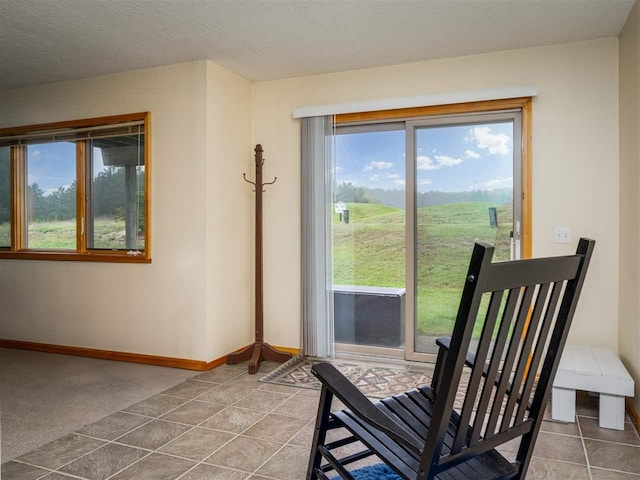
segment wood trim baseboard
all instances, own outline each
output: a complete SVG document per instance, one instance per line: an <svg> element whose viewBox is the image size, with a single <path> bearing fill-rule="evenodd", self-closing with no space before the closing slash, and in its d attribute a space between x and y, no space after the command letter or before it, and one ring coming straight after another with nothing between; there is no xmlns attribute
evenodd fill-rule
<svg viewBox="0 0 640 480"><path fill-rule="evenodd" d="M635 427L637 432L640 432L640 415L636 409L634 404L631 398L625 398L626 407L626 411L631 421Z"/></svg>
<svg viewBox="0 0 640 480"><path fill-rule="evenodd" d="M294 356L298 355L302 350L303 349L297 348L278 346L273 346L275 349L290 353Z"/></svg>
<svg viewBox="0 0 640 480"><path fill-rule="evenodd" d="M169 367L176 368L200 371L204 371L225 362L216 363L221 359L210 362L178 358L115 351L69 346L2 339L0 339L0 347L10 348L68 355L127 362Z"/></svg>
<svg viewBox="0 0 640 480"><path fill-rule="evenodd" d="M226 363L226 355L208 362L188 359L142 354L96 349L23 341L0 339L0 347L43 352L109 360L169 367L198 371L207 371ZM294 355L302 351L299 348L277 347L278 349L292 353Z"/></svg>

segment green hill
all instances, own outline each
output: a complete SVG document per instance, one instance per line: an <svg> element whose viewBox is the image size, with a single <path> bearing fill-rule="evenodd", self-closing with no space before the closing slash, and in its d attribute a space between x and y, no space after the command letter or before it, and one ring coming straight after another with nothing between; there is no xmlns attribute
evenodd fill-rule
<svg viewBox="0 0 640 480"><path fill-rule="evenodd" d="M499 205L488 203L459 203L418 208L416 229L417 243L417 299L419 334L435 335L449 332L456 312L460 294L474 242L480 240L496 246L495 260L508 260L512 211L510 205ZM345 284L369 286L405 287L405 210L378 204L348 204L350 224L340 223L338 215L334 215L333 256L334 280L335 284ZM497 208L498 228L491 227L489 223L489 207Z"/></svg>

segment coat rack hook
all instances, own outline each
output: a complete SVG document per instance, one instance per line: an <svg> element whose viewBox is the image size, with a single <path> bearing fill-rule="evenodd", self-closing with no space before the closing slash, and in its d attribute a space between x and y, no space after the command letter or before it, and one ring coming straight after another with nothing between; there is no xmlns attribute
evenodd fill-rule
<svg viewBox="0 0 640 480"><path fill-rule="evenodd" d="M257 186L256 183L248 180L246 176L246 173L243 173L243 177L245 181L246 182L253 185L254 187L255 188L251 191L255 192L256 190L254 189L258 187Z"/></svg>
<svg viewBox="0 0 640 480"><path fill-rule="evenodd" d="M272 182L263 183L263 186L275 184L277 180L277 175ZM267 191L263 189L262 191L265 192Z"/></svg>

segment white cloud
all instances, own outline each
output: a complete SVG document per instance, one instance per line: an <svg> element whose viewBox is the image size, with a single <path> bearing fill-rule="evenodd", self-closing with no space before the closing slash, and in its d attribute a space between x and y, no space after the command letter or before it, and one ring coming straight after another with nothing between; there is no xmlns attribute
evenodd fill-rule
<svg viewBox="0 0 640 480"><path fill-rule="evenodd" d="M364 169L364 171L381 170L389 169L393 167L393 163L389 162L379 161L371 161Z"/></svg>
<svg viewBox="0 0 640 480"><path fill-rule="evenodd" d="M498 154L505 155L510 152L509 145L510 140L508 136L502 133L497 134L492 132L491 128L486 126L478 126L471 129L469 132L471 139L476 141L478 149L487 150L492 155Z"/></svg>
<svg viewBox="0 0 640 480"><path fill-rule="evenodd" d="M419 155L417 158L417 170L434 170L439 169L442 167L448 167L461 164L463 160L459 158L455 158L443 155L435 155L435 161L429 157L425 155Z"/></svg>
<svg viewBox="0 0 640 480"><path fill-rule="evenodd" d="M399 179L398 179L394 181L394 184L398 185L405 186L406 184L405 180Z"/></svg>
<svg viewBox="0 0 640 480"><path fill-rule="evenodd" d="M338 172L342 170L342 167L338 166L335 166L334 168L334 172Z"/></svg>
<svg viewBox="0 0 640 480"><path fill-rule="evenodd" d="M490 188L488 189L494 188L507 187L512 186L513 182L513 178L511 177L498 177L498 178L490 180L484 183L485 187Z"/></svg>
<svg viewBox="0 0 640 480"><path fill-rule="evenodd" d="M376 182L381 180L381 175L377 174L376 174L369 176L369 180L373 182Z"/></svg>
<svg viewBox="0 0 640 480"><path fill-rule="evenodd" d="M398 173L394 174L388 174L386 177L390 179L400 178L400 174L396 174Z"/></svg>
<svg viewBox="0 0 640 480"><path fill-rule="evenodd" d="M417 158L417 169L420 170L434 170L439 168L439 165L436 165L431 158L425 155L419 155Z"/></svg>
<svg viewBox="0 0 640 480"><path fill-rule="evenodd" d="M433 183L431 180L421 180L417 183L420 185L429 185Z"/></svg>
<svg viewBox="0 0 640 480"><path fill-rule="evenodd" d="M478 153L472 150L466 150L464 153L465 158L470 158L477 159L481 157Z"/></svg>
<svg viewBox="0 0 640 480"><path fill-rule="evenodd" d="M462 159L445 156L441 155L437 155L435 158L438 163L439 166L452 166L461 164L463 161Z"/></svg>

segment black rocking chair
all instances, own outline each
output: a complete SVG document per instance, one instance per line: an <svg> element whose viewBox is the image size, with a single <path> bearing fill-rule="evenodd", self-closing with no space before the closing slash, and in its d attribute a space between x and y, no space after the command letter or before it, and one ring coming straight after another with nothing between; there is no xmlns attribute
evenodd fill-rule
<svg viewBox="0 0 640 480"><path fill-rule="evenodd" d="M307 480L328 479L338 475L343 479L353 480L350 470L358 460L374 456L387 465L403 479L476 480L525 478L558 365L595 243L592 239L580 239L576 255L495 263L491 263L494 247L477 243L473 251L451 339L438 339L439 351L431 386L425 386L373 403L329 363L317 363L311 371L323 383L307 475ZM520 440L514 462L507 460L496 448L508 442ZM334 395L347 407L343 410L330 411ZM469 351L474 332L479 335L477 346ZM456 403L456 393L464 396Z"/></svg>

